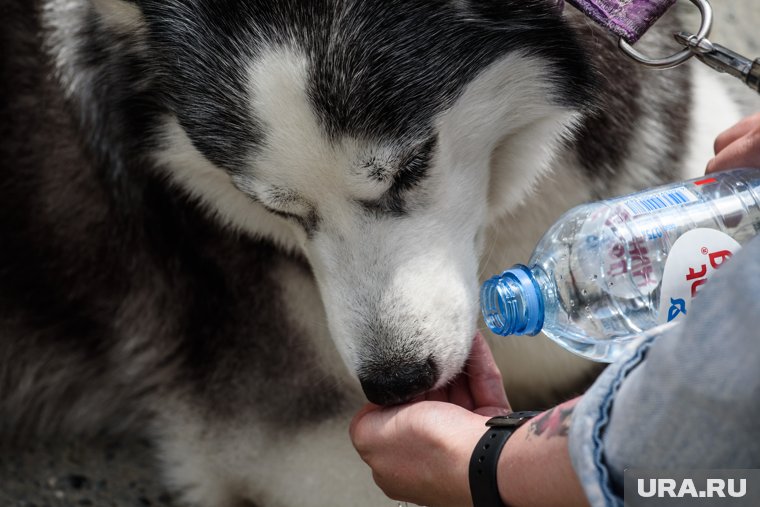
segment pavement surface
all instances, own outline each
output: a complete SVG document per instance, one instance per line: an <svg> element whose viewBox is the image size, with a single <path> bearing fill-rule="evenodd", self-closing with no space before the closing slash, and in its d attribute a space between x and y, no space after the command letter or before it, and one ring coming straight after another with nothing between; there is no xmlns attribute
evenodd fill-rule
<svg viewBox="0 0 760 507"><path fill-rule="evenodd" d="M7 443L0 448L0 507L171 507L175 505L171 496L156 478L158 473L153 457L151 445L145 440L127 437L72 440L65 438L36 442L32 445L16 446Z"/></svg>
<svg viewBox="0 0 760 507"><path fill-rule="evenodd" d="M121 507L172 506L176 505L158 479L158 470L153 460L150 444L136 436L116 439L74 440L64 437L21 447L0 443L0 507ZM711 39L754 58L760 55L760 4L755 0L713 0L716 14L715 30ZM687 2L684 8L694 11Z"/></svg>

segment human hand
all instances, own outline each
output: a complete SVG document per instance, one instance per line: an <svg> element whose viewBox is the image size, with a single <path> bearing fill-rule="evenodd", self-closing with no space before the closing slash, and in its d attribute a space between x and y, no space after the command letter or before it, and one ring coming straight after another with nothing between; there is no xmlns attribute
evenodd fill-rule
<svg viewBox="0 0 760 507"><path fill-rule="evenodd" d="M508 413L510 409L503 386L502 378L484 338L479 333L474 340L471 354L464 372L449 385L432 392L411 403L395 407L384 407L368 404L354 418L350 427L351 439L363 460L372 468L374 480L387 496L395 500L409 502L430 507L459 507L471 505L468 477L469 458L485 429L484 425L490 416Z"/></svg>
<svg viewBox="0 0 760 507"><path fill-rule="evenodd" d="M715 151L716 155L708 164L706 172L711 173L734 168L749 167L760 168L760 113L744 119L718 136L715 142Z"/></svg>

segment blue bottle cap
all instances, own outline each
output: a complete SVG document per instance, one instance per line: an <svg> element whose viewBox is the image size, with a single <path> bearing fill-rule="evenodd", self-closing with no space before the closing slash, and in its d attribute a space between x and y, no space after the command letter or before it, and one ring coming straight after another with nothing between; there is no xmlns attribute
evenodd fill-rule
<svg viewBox="0 0 760 507"><path fill-rule="evenodd" d="M530 269L523 265L518 264L511 269L486 281L481 288L481 308L484 319L489 328L495 333L502 336L517 335L535 335L541 331L544 321L544 299L539 286Z"/></svg>

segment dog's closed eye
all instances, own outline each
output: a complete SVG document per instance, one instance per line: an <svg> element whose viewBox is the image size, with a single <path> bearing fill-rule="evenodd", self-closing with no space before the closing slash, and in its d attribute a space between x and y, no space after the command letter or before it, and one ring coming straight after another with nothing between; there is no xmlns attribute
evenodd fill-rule
<svg viewBox="0 0 760 507"><path fill-rule="evenodd" d="M272 186L262 191L258 194L260 202L267 207L282 212L298 215L306 215L314 211L314 207L309 202L296 192L288 189Z"/></svg>
<svg viewBox="0 0 760 507"><path fill-rule="evenodd" d="M241 177L233 177L234 184L253 201L265 208L268 212L298 224L304 229L309 237L316 231L319 221L316 207L295 191L276 186L265 186Z"/></svg>
<svg viewBox="0 0 760 507"><path fill-rule="evenodd" d="M269 211L274 214L295 222L299 224L306 232L310 236L315 232L319 221L316 209L313 205L296 192L291 190L273 186L259 193L258 198L258 202Z"/></svg>

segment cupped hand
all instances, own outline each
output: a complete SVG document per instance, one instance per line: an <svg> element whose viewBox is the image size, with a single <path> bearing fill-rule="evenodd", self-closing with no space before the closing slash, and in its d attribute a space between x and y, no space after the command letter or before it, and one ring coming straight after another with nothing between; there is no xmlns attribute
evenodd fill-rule
<svg viewBox="0 0 760 507"><path fill-rule="evenodd" d="M384 407L368 404L354 418L350 427L351 439L361 457L372 468L374 481L392 499L433 507L459 507L471 505L468 480L468 466L471 453L485 429L484 425L490 416L508 413L510 409L503 386L502 378L487 344L481 335L477 334L464 372L448 385L408 404L394 407Z"/></svg>

